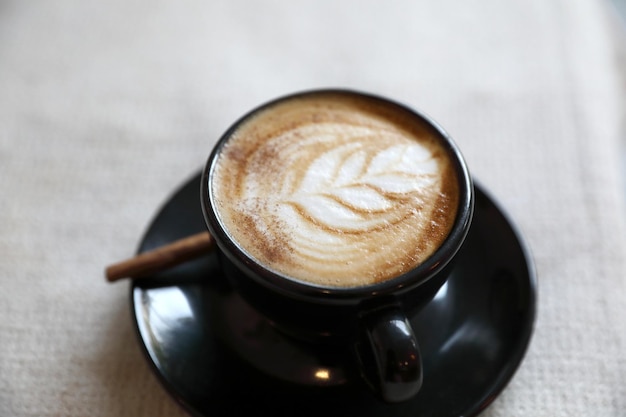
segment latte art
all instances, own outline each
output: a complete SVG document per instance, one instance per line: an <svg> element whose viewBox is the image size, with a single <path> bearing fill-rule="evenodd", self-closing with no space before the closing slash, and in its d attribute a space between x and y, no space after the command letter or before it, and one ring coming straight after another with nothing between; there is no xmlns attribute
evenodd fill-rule
<svg viewBox="0 0 626 417"><path fill-rule="evenodd" d="M268 268L294 279L326 286L350 287L370 284L395 277L417 266L437 249L448 234L455 217L458 192L449 157L432 133L411 115L389 105L339 94L307 97L276 104L253 116L235 131L222 148L212 179L217 213L227 232L249 256Z"/></svg>

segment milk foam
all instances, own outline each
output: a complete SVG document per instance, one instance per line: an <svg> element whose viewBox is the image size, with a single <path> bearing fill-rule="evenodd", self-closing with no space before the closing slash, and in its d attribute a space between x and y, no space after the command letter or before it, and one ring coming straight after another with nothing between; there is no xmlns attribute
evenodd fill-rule
<svg viewBox="0 0 626 417"><path fill-rule="evenodd" d="M451 227L456 211L457 188L447 155L436 139L409 116L398 117L398 110L348 97L321 95L276 105L260 113L238 128L222 149L213 178L214 193L218 214L228 233L253 258L270 269L296 279L327 286L355 286L369 284L397 276L413 268L425 259L441 244Z"/></svg>

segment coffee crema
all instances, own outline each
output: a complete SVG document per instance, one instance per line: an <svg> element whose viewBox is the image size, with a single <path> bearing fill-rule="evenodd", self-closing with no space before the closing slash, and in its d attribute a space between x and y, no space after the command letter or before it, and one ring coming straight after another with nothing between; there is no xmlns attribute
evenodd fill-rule
<svg viewBox="0 0 626 417"><path fill-rule="evenodd" d="M328 287L352 287L368 285L396 277L415 268L439 248L452 228L457 213L459 188L452 162L439 133L420 118L403 107L367 96L337 92L326 92L297 96L274 103L256 112L237 126L220 150L211 180L213 204L220 221L229 236L249 256L268 269L288 278Z"/></svg>

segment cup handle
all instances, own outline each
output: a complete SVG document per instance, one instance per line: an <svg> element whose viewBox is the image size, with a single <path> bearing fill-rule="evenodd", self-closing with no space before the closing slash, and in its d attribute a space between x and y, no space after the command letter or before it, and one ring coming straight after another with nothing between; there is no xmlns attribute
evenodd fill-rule
<svg viewBox="0 0 626 417"><path fill-rule="evenodd" d="M386 402L399 402L407 400L416 395L422 385L423 377L421 354L412 328L405 314L398 307L391 307L369 313L362 318L363 322L362 332L360 341L357 345L357 355L359 359L361 374L370 387Z"/></svg>

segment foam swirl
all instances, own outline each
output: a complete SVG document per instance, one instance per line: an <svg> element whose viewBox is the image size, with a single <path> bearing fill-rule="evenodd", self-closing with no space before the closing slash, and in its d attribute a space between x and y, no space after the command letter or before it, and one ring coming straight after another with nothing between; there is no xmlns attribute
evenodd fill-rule
<svg viewBox="0 0 626 417"><path fill-rule="evenodd" d="M432 136L409 116L398 118L398 110L341 96L322 97L297 100L277 105L260 113L238 128L222 150L214 176L214 185L218 213L228 232L250 256L271 269L293 278L328 286L359 286L391 278L416 266L433 252L449 232L456 210L456 188L447 155Z"/></svg>

